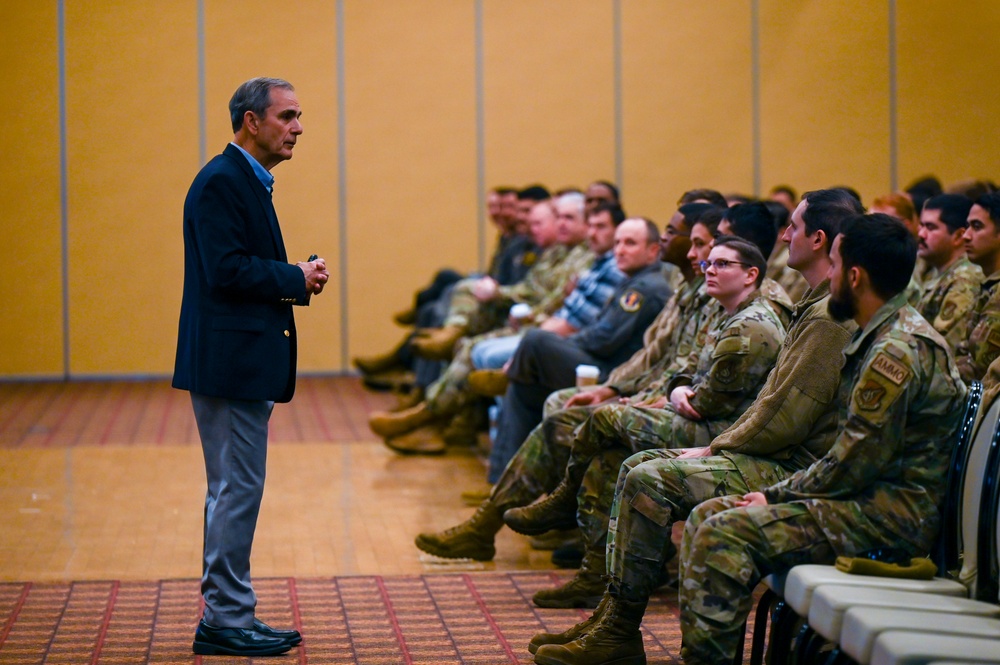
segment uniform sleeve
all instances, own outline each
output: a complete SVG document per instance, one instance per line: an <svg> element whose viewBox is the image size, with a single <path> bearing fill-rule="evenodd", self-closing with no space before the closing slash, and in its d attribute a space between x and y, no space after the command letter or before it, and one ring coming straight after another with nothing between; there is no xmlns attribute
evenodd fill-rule
<svg viewBox="0 0 1000 665"><path fill-rule="evenodd" d="M969 334L969 317L974 305L979 287L976 283L966 280L957 280L948 291L943 300L937 315L931 323L934 328L945 338L951 348L955 349L959 343L967 339Z"/></svg>
<svg viewBox="0 0 1000 665"><path fill-rule="evenodd" d="M773 367L785 332L767 320L745 318L721 332L712 353L707 371L699 371L699 377L693 385L694 393L690 400L691 405L702 417L716 419L731 415L757 390Z"/></svg>
<svg viewBox="0 0 1000 665"><path fill-rule="evenodd" d="M919 388L922 378L915 375L914 368L918 366L912 350L901 344L875 344L867 355L858 379L851 392L846 422L829 452L806 469L800 470L785 480L762 491L770 503L780 503L811 498L840 499L857 496L881 475L889 463L897 457L903 444L908 405L912 398L909 393Z"/></svg>
<svg viewBox="0 0 1000 665"><path fill-rule="evenodd" d="M596 356L606 358L611 356L632 339L640 337L646 328L659 312L665 300L637 284L617 293L598 317L596 321L571 337L579 347Z"/></svg>
<svg viewBox="0 0 1000 665"><path fill-rule="evenodd" d="M1000 355L1000 311L985 311L975 326L969 333L968 341L956 349L956 360L962 379L968 384L972 381L982 379L991 363Z"/></svg>
<svg viewBox="0 0 1000 665"><path fill-rule="evenodd" d="M254 215L247 208L248 202L239 195L230 178L220 174L209 178L200 192L191 213L190 227L208 287L248 301L270 303L285 302L301 304L307 301L305 276L301 269L286 262L263 258L252 253L248 225L253 223L268 224L265 214ZM270 234L270 229L260 232Z"/></svg>
<svg viewBox="0 0 1000 665"><path fill-rule="evenodd" d="M842 350L850 338L850 332L841 325L827 318L815 318L801 323L793 341L785 350L756 401L735 423L712 442L711 447L714 454L727 451L750 455L769 456L800 444L808 437L817 421L835 406L843 360Z"/></svg>

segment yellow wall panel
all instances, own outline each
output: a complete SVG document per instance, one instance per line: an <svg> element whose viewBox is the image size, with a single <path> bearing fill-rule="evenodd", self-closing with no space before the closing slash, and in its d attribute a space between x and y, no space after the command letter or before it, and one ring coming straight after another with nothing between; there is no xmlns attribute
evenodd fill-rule
<svg viewBox="0 0 1000 665"><path fill-rule="evenodd" d="M0 44L0 71L11 95L3 130L9 152L5 165L0 172L0 225L3 229L6 246L5 260L0 265L0 286L4 313L0 325L0 375L62 376L63 372L63 310L61 229L58 52L56 3L5 3L0 6L0 22L7 28Z"/></svg>
<svg viewBox="0 0 1000 665"><path fill-rule="evenodd" d="M645 0L622 3L623 198L629 213L651 217L663 226L675 210L678 198L687 188L710 187L725 191L752 191L752 129L750 63L751 32L749 2L688 4Z"/></svg>
<svg viewBox="0 0 1000 665"><path fill-rule="evenodd" d="M554 190L568 185L584 186L594 179L615 179L613 28L613 3L608 0L557 0L542 3L525 0L483 0L484 28L484 71L486 178L488 185L542 183Z"/></svg>
<svg viewBox="0 0 1000 665"><path fill-rule="evenodd" d="M172 370L181 282L182 242L180 223L183 197L197 164L198 141L196 67L196 16L193 3L124 3L66 4L68 189L69 217L70 370L75 374L161 373Z"/></svg>
<svg viewBox="0 0 1000 665"><path fill-rule="evenodd" d="M238 12L231 1L207 0L205 4L205 27L207 159L221 152L233 137L227 103L238 85L255 76L272 76L286 79L294 85L302 110L303 131L292 159L275 167L274 201L290 262L304 261L313 252L325 258L332 277L323 294L315 298L309 308L296 308L296 324L299 335L299 369L304 372L340 369L341 267L338 260L339 242L337 131L336 28L335 3L321 0L295 2L293 15L276 12L274 4L263 0L240 1ZM262 16L272 28L261 39ZM179 232L180 217L175 221Z"/></svg>
<svg viewBox="0 0 1000 665"><path fill-rule="evenodd" d="M865 201L890 189L888 23L888 4L861 2L826 3L778 0L760 0L761 125L761 195L778 183L787 183L801 191L843 184L850 185L860 192Z"/></svg>
<svg viewBox="0 0 1000 665"><path fill-rule="evenodd" d="M465 271L477 267L478 257L474 6L468 2L413 3L409 2L369 3L346 2L345 23L347 166L348 275L350 332L349 349L351 354L379 352L397 341L401 333L390 321L390 313L412 304L412 293L440 267L449 266Z"/></svg>
<svg viewBox="0 0 1000 665"><path fill-rule="evenodd" d="M945 185L967 177L1000 180L1000 152L997 148L997 112L1000 107L1000 60L997 56L997 36L1000 32L1000 5L992 0L980 0L943 4L901 0L897 3L899 187L927 173L935 173Z"/></svg>

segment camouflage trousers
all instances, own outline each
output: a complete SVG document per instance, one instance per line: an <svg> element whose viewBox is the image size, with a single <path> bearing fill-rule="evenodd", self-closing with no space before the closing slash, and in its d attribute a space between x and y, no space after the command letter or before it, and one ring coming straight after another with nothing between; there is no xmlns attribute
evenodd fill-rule
<svg viewBox="0 0 1000 665"><path fill-rule="evenodd" d="M448 312L444 321L444 326L457 326L464 327L468 335L474 335L481 334L503 325L508 313L510 302L504 301L480 302L473 293L473 286L478 278L465 278L456 283L452 291Z"/></svg>
<svg viewBox="0 0 1000 665"><path fill-rule="evenodd" d="M475 368L471 356L473 347L481 341L521 334L512 328L503 327L472 337L464 337L457 343L454 357L438 379L426 388L426 400L428 409L437 416L446 416L455 414L467 407L477 404L481 398L468 389L468 376Z"/></svg>
<svg viewBox="0 0 1000 665"><path fill-rule="evenodd" d="M834 563L837 553L824 531L804 502L798 502L750 507L736 507L742 496L728 496L704 502L692 511L686 523L680 553L680 623L683 637L681 654L685 663L713 664L732 661L738 645L743 638L743 623L753 607L752 592L761 578L773 573L783 573L796 565L808 563ZM887 540L866 527L849 535L854 552L885 545Z"/></svg>
<svg viewBox="0 0 1000 665"><path fill-rule="evenodd" d="M777 462L770 459L736 455L732 457L714 456L676 460L681 451L660 449L641 452L626 459L620 468L608 527L607 546L608 572L629 597L649 597L659 572L676 553L671 537L673 522L686 519L694 508L708 499L760 489L761 485L749 485L742 472L744 467L756 466L753 478L767 477L775 483L790 474Z"/></svg>

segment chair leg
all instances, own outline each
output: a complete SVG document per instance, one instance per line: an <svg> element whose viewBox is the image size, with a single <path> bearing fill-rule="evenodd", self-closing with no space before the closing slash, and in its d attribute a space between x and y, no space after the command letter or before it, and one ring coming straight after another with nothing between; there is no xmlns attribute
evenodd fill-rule
<svg viewBox="0 0 1000 665"><path fill-rule="evenodd" d="M742 665L744 653L747 627L747 621L744 621L742 633L744 638L738 642L736 653L734 654L733 665Z"/></svg>
<svg viewBox="0 0 1000 665"><path fill-rule="evenodd" d="M772 617L771 640L768 646L769 660L770 665L785 665L789 662L794 636L795 626L799 619L798 615L783 601L779 601L776 605Z"/></svg>
<svg viewBox="0 0 1000 665"><path fill-rule="evenodd" d="M751 645L751 656L750 661L751 665L764 665L764 648L767 635L768 619L776 603L780 602L776 594L770 589L766 589L758 603L755 615L754 628Z"/></svg>

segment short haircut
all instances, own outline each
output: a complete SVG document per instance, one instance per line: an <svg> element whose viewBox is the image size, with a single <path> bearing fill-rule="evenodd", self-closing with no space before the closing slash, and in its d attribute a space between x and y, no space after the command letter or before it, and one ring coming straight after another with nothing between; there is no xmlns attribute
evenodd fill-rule
<svg viewBox="0 0 1000 665"><path fill-rule="evenodd" d="M827 239L826 249L828 254L844 220L851 217L863 214L864 210L861 202L844 189L836 188L810 191L803 194L802 199L808 203L802 215L806 233L811 236L819 230L823 231Z"/></svg>
<svg viewBox="0 0 1000 665"><path fill-rule="evenodd" d="M917 256L917 240L906 226L897 218L881 213L872 213L848 218L841 223L840 252L844 273L852 267L863 268L868 274L872 289L881 299L888 300L905 290L910 282Z"/></svg>
<svg viewBox="0 0 1000 665"><path fill-rule="evenodd" d="M247 111L251 111L260 118L264 118L271 103L270 93L272 88L295 90L289 82L278 78L258 77L249 80L240 85L233 94L229 102L229 109L233 131L235 133L239 132L243 125L243 120Z"/></svg>
<svg viewBox="0 0 1000 665"><path fill-rule="evenodd" d="M722 212L722 209L709 203L688 203L680 206L678 210L685 222L688 228L692 227L699 219L703 213L710 209L716 209Z"/></svg>
<svg viewBox="0 0 1000 665"><path fill-rule="evenodd" d="M921 210L927 199L937 196L943 193L942 184L938 178L932 175L927 175L919 177L903 189L910 197L916 210Z"/></svg>
<svg viewBox="0 0 1000 665"><path fill-rule="evenodd" d="M723 208L728 206L725 197L717 190L705 188L687 190L679 199L678 205L681 205L701 200Z"/></svg>
<svg viewBox="0 0 1000 665"><path fill-rule="evenodd" d="M588 217L604 212L609 213L613 224L616 228L626 217L625 212L621 206L616 203L608 201L600 201L590 212Z"/></svg>
<svg viewBox="0 0 1000 665"><path fill-rule="evenodd" d="M845 185L838 185L830 188L831 189L839 189L843 190L849 194L859 202L863 204L862 198L858 191L852 187Z"/></svg>
<svg viewBox="0 0 1000 665"><path fill-rule="evenodd" d="M719 236L718 227L722 220L727 208L713 205L708 205L698 216L692 224L699 223L704 225L709 231L714 238Z"/></svg>
<svg viewBox="0 0 1000 665"><path fill-rule="evenodd" d="M557 203L567 203L573 205L577 210L581 217L584 215L585 209L585 197L580 191L571 191L561 195L556 199Z"/></svg>
<svg viewBox="0 0 1000 665"><path fill-rule="evenodd" d="M716 239L713 244L713 249L719 247L726 247L736 251L741 261L758 270L758 273L755 284L758 289L761 285L766 275L767 267L767 262L757 246L747 240L731 235L725 235Z"/></svg>
<svg viewBox="0 0 1000 665"><path fill-rule="evenodd" d="M786 194L793 202L798 200L798 196L795 189L788 185L781 184L775 186L770 190L770 194L773 195L781 193Z"/></svg>
<svg viewBox="0 0 1000 665"><path fill-rule="evenodd" d="M517 189L513 187L509 186L497 186L499 187L494 187L492 191L500 196L504 196L512 194L517 194Z"/></svg>
<svg viewBox="0 0 1000 665"><path fill-rule="evenodd" d="M776 230L783 229L789 222L790 214L789 209L779 202L771 200L763 201L763 202L772 216Z"/></svg>
<svg viewBox="0 0 1000 665"><path fill-rule="evenodd" d="M903 220L913 220L917 215L916 210L911 200L902 194L896 193L892 193L876 197L873 201L871 207L886 207L891 208L896 211L896 216Z"/></svg>
<svg viewBox="0 0 1000 665"><path fill-rule="evenodd" d="M975 204L983 208L988 212L990 217L994 224L1000 228L1000 192L994 192L985 194L976 199Z"/></svg>
<svg viewBox="0 0 1000 665"><path fill-rule="evenodd" d="M973 202L965 196L956 194L944 194L929 198L924 204L923 210L939 210L940 221L944 223L951 233L968 228L968 216Z"/></svg>
<svg viewBox="0 0 1000 665"><path fill-rule="evenodd" d="M618 187L614 184L609 181L605 180L597 180L590 184L601 186L609 190L615 202L620 202L620 193Z"/></svg>
<svg viewBox="0 0 1000 665"><path fill-rule="evenodd" d="M777 234L773 218L766 205L760 202L754 202L735 205L727 209L722 218L729 222L731 234L749 241L756 245L764 256L770 256L777 239Z"/></svg>
<svg viewBox="0 0 1000 665"><path fill-rule="evenodd" d="M548 189L541 185L536 184L534 185L530 185L520 190L517 194L519 200L530 200L538 202L550 199L551 195Z"/></svg>
<svg viewBox="0 0 1000 665"><path fill-rule="evenodd" d="M647 245L652 244L659 244L660 240L660 232L656 223L650 219L645 217L639 217L637 218L633 218L641 221L645 223L647 235Z"/></svg>
<svg viewBox="0 0 1000 665"><path fill-rule="evenodd" d="M738 192L732 192L725 195L727 205L731 206L739 204L744 204L757 201L756 197Z"/></svg>

